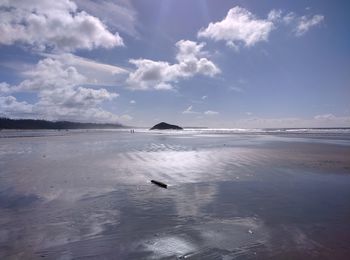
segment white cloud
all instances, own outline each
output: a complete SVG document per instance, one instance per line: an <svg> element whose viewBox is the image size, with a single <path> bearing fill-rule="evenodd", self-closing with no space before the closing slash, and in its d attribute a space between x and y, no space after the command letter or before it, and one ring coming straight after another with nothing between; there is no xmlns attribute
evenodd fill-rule
<svg viewBox="0 0 350 260"><path fill-rule="evenodd" d="M197 112L193 110L193 106L191 104L189 107L182 112L182 114L193 114L200 115L199 117L196 118L200 118L202 117L201 115L214 116L212 115L217 115L220 113L215 111L210 110L203 112Z"/></svg>
<svg viewBox="0 0 350 260"><path fill-rule="evenodd" d="M42 104L35 104L33 109L36 117L44 118L48 120L62 120L84 122L88 122L105 123L107 122L114 123L118 122L120 118L116 115L99 107L92 107L83 109L79 107L64 107L53 104L45 106Z"/></svg>
<svg viewBox="0 0 350 260"><path fill-rule="evenodd" d="M1 83L8 89L7 93L16 92L35 92L40 100L34 104L19 103L10 96L2 96L3 102L7 101L7 106L0 110L2 114L12 117L18 113L22 113L24 108L28 110L30 105L33 117L37 117L56 120L92 121L95 122L115 122L119 117L101 108L101 104L106 101L110 101L117 97L119 94L110 92L103 88L95 89L83 87L87 80L85 76L81 75L75 67L66 65L57 60L51 58L47 58L38 62L36 66L29 71L22 74L27 78L17 85L11 86Z"/></svg>
<svg viewBox="0 0 350 260"><path fill-rule="evenodd" d="M36 66L30 70L22 73L27 79L21 82L19 85L12 87L13 91L20 91L55 90L63 88L67 88L71 87L75 85L82 84L86 82L86 78L78 72L76 68L72 66L64 66L60 61L49 58L45 58L47 59L40 60Z"/></svg>
<svg viewBox="0 0 350 260"><path fill-rule="evenodd" d="M278 14L271 14L270 12L269 19L259 19L246 9L237 6L231 9L230 9L226 17L222 20L218 22L214 23L210 23L207 28L201 29L198 33L198 37L203 38L208 38L217 41L225 40L228 46L237 47L241 42L246 46L252 46L259 42L263 41L267 41L270 33L274 28L274 24L270 19L275 17Z"/></svg>
<svg viewBox="0 0 350 260"><path fill-rule="evenodd" d="M0 95L3 94L9 93L11 92L11 88L9 84L5 82L1 82L0 85Z"/></svg>
<svg viewBox="0 0 350 260"><path fill-rule="evenodd" d="M50 53L40 53L46 58L41 60L34 66L26 64L26 70L20 74L26 79L16 85L11 85L5 82L0 83L1 114L10 117L21 117L44 118L54 120L90 121L99 122L116 122L120 117L101 108L102 103L115 99L118 95L101 88L87 88L82 85L115 85L122 80L123 74L125 79L128 71L119 67L65 53L79 49L110 48L123 45L123 41L117 32L113 35L99 19L83 11L79 11L75 3L69 0L56 1L50 0L45 1L33 0L22 1L18 0L6 1L0 0L0 14L2 18L0 24L0 45L10 45L18 43L40 52L45 51ZM16 92L34 92L39 99L35 105L17 101L14 96L5 96Z"/></svg>
<svg viewBox="0 0 350 260"><path fill-rule="evenodd" d="M105 89L95 89L80 87L73 88L65 88L53 90L46 93L44 91L40 93L41 101L40 99L40 104L53 104L66 107L72 107L87 108L94 107L104 101L108 101L118 96L118 94L109 92Z"/></svg>
<svg viewBox="0 0 350 260"><path fill-rule="evenodd" d="M53 49L59 51L73 51L77 49L91 49L99 47L110 48L123 45L123 41L118 33L112 34L99 19L83 11L78 11L75 3L69 0L63 0L59 1L51 0L44 1L34 0L28 0L24 1L18 0L13 0L9 1L3 0L0 3L1 24L0 22L0 44L8 45L19 43L30 46L38 50L49 50Z"/></svg>
<svg viewBox="0 0 350 260"><path fill-rule="evenodd" d="M198 74L212 77L221 72L219 68L211 61L204 57L205 53L201 51L205 44L203 43L198 44L197 42L182 40L176 43L176 46L178 50L176 57L178 63L174 64L169 64L168 62L160 61L155 61L147 59L131 59L129 62L136 66L136 70L130 73L127 82L130 88L137 90L145 90L149 89L164 90L169 90L174 87L170 84L179 80L179 79L191 77Z"/></svg>
<svg viewBox="0 0 350 260"><path fill-rule="evenodd" d="M137 31L137 13L135 9L129 0L120 0L115 2L108 0L101 0L97 1L89 0L75 0L79 8L99 18L105 23L110 26L116 29L134 37L138 37L139 33Z"/></svg>
<svg viewBox="0 0 350 260"><path fill-rule="evenodd" d="M337 117L332 114L321 114L323 115L318 115L314 116L314 119L319 120L332 120L336 118Z"/></svg>
<svg viewBox="0 0 350 260"><path fill-rule="evenodd" d="M206 100L208 97L205 95L201 97L202 100Z"/></svg>
<svg viewBox="0 0 350 260"><path fill-rule="evenodd" d="M225 41L227 45L237 50L241 44L247 47L253 46L259 42L268 41L269 36L272 31L280 26L282 21L286 25L291 25L296 36L300 36L307 32L311 28L322 22L325 19L323 15L304 16L298 17L295 13L291 12L283 16L283 11L274 9L269 12L267 19L259 19L249 11L241 7L237 6L228 11L227 15L223 20L209 24L206 28L202 28L198 33L198 38L207 38L216 41Z"/></svg>
<svg viewBox="0 0 350 260"><path fill-rule="evenodd" d="M124 68L117 66L98 62L94 60L89 59L80 57L72 54L42 54L44 57L48 57L58 61L67 66L72 66L78 70L80 74L84 76L86 80L86 84L96 85L113 86L120 84L124 82L129 72Z"/></svg>
<svg viewBox="0 0 350 260"><path fill-rule="evenodd" d="M310 16L297 16L294 12L290 12L283 16L281 13L277 18L276 16L275 22L283 22L284 24L289 26L293 28L292 30L295 35L298 36L302 36L312 28L319 24L323 21L325 17L322 15L318 14Z"/></svg>
<svg viewBox="0 0 350 260"><path fill-rule="evenodd" d="M68 65L72 65L81 68L79 67L89 68L94 71L102 71L107 72L111 74L118 74L127 73L129 72L125 69L121 67L113 65L97 62L97 61L81 57L71 54L43 54L43 56L50 57L63 62Z"/></svg>
<svg viewBox="0 0 350 260"><path fill-rule="evenodd" d="M296 36L300 36L304 34L308 31L313 27L319 24L324 20L324 16L322 15L315 15L311 17L303 16L298 19L297 26L295 30L295 32Z"/></svg>
<svg viewBox="0 0 350 260"><path fill-rule="evenodd" d="M181 113L186 114L197 114L199 113L192 110L193 108L193 106L191 105Z"/></svg>
<svg viewBox="0 0 350 260"><path fill-rule="evenodd" d="M282 127L286 128L301 127L350 127L350 116L336 116L332 114L325 114L323 115L317 115L312 118L300 118L296 117L284 118L266 118L252 117L238 120L234 123L234 127L259 128L267 128L269 127L274 128L274 127L278 128Z"/></svg>
<svg viewBox="0 0 350 260"><path fill-rule="evenodd" d="M135 100L131 100L130 103L131 104L135 104L137 102Z"/></svg>
<svg viewBox="0 0 350 260"><path fill-rule="evenodd" d="M125 121L129 121L133 120L133 117L129 115L125 114L125 115L120 116L120 120Z"/></svg>
<svg viewBox="0 0 350 260"><path fill-rule="evenodd" d="M220 113L215 111L209 110L207 111L205 111L204 114L207 115L217 115Z"/></svg>
<svg viewBox="0 0 350 260"><path fill-rule="evenodd" d="M136 60L132 59L129 62L137 67L135 71L130 73L127 82L129 86L133 89L142 90L151 89L149 88L157 89L158 85L167 81L172 81L174 78L174 76L171 69L171 65L166 62L147 60L149 59L140 59Z"/></svg>
<svg viewBox="0 0 350 260"><path fill-rule="evenodd" d="M286 24L291 24L295 19L296 21L297 17L295 13L293 12L289 12L288 14L282 17L282 21Z"/></svg>
<svg viewBox="0 0 350 260"><path fill-rule="evenodd" d="M157 90L172 90L173 88L173 86L169 84L164 82L160 82L159 84L155 85L154 89Z"/></svg>
<svg viewBox="0 0 350 260"><path fill-rule="evenodd" d="M282 12L283 11L274 9L270 11L268 15L268 20L271 21L275 21L280 19L282 15Z"/></svg>
<svg viewBox="0 0 350 260"><path fill-rule="evenodd" d="M242 91L243 93L243 89L239 87L231 86L229 89L233 91L241 93Z"/></svg>
<svg viewBox="0 0 350 260"><path fill-rule="evenodd" d="M10 60L6 59L7 60L0 61L0 66L12 70L16 73L19 73L23 71L27 70L31 68L33 64L26 61L22 60L22 57L19 55L15 56L11 56L11 58Z"/></svg>
<svg viewBox="0 0 350 260"><path fill-rule="evenodd" d="M313 120L317 126L332 127L350 127L350 116L337 116L333 114L329 113L327 114L323 114L314 116Z"/></svg>
<svg viewBox="0 0 350 260"><path fill-rule="evenodd" d="M8 96L4 97L5 96L0 96L0 116L4 116L5 117L9 115L13 118L24 118L31 117L32 115L33 109L32 105L31 105L26 102L18 102L16 98L12 96Z"/></svg>
<svg viewBox="0 0 350 260"><path fill-rule="evenodd" d="M249 118L241 119L235 122L235 126L239 127L254 128L276 127L294 127L292 126L298 127L298 122L300 122L300 119L296 118L267 118L251 117Z"/></svg>
<svg viewBox="0 0 350 260"><path fill-rule="evenodd" d="M177 53L176 57L179 62L191 59L197 59L197 57L205 55L205 51L204 53L202 50L205 45L205 43L199 43L199 44L193 41L185 40L180 40L175 44L178 49L178 53Z"/></svg>

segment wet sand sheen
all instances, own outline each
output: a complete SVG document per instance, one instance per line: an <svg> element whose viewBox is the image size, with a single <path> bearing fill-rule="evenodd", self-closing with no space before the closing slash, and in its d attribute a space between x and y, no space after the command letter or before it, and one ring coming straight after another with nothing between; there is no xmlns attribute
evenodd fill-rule
<svg viewBox="0 0 350 260"><path fill-rule="evenodd" d="M190 259L279 259L283 258L300 259L348 259L350 251L350 146L333 143L323 136L302 135L292 138L269 135L173 135L139 133L132 135L121 132L90 132L52 136L9 138L0 139L0 181L0 224L0 258L19 258L34 259L43 257L69 259L82 257L124 259L169 259L186 256ZM152 178L169 184L168 189L162 189L149 183Z"/></svg>

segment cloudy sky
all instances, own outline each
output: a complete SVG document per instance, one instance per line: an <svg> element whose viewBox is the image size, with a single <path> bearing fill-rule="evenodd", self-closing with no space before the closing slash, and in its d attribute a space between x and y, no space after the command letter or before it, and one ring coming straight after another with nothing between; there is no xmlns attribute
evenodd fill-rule
<svg viewBox="0 0 350 260"><path fill-rule="evenodd" d="M161 121L166 121L184 126L234 127L275 127L350 126L350 17L348 13L350 5L348 1L310 0L306 1L216 0L59 0L0 0L0 116L15 118L36 118L90 122L120 122L127 125L140 126L150 126Z"/></svg>

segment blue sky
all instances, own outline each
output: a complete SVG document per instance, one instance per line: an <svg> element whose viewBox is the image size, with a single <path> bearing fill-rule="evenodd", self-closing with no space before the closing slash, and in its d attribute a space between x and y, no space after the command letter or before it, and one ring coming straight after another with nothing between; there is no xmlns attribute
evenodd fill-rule
<svg viewBox="0 0 350 260"><path fill-rule="evenodd" d="M301 1L149 0L136 1L126 0L104 0L100 1L84 0L40 1L0 0L1 21L0 26L0 116L15 118L42 118L52 120L68 120L90 122L120 122L127 125L150 126L161 121L166 121L184 126L231 127L315 127L350 126L350 37L349 33L350 17L348 13L350 5L347 1Z"/></svg>

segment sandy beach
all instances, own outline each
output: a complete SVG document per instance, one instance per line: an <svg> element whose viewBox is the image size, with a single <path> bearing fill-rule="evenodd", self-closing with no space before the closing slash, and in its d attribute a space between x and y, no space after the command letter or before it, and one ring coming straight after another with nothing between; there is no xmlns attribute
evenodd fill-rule
<svg viewBox="0 0 350 260"><path fill-rule="evenodd" d="M178 258L195 259L350 259L350 133L235 133L218 131L152 132L137 130L134 135L127 131L91 131L2 131L0 141L0 259L174 259ZM168 188L164 189L150 183L152 179L168 183Z"/></svg>

